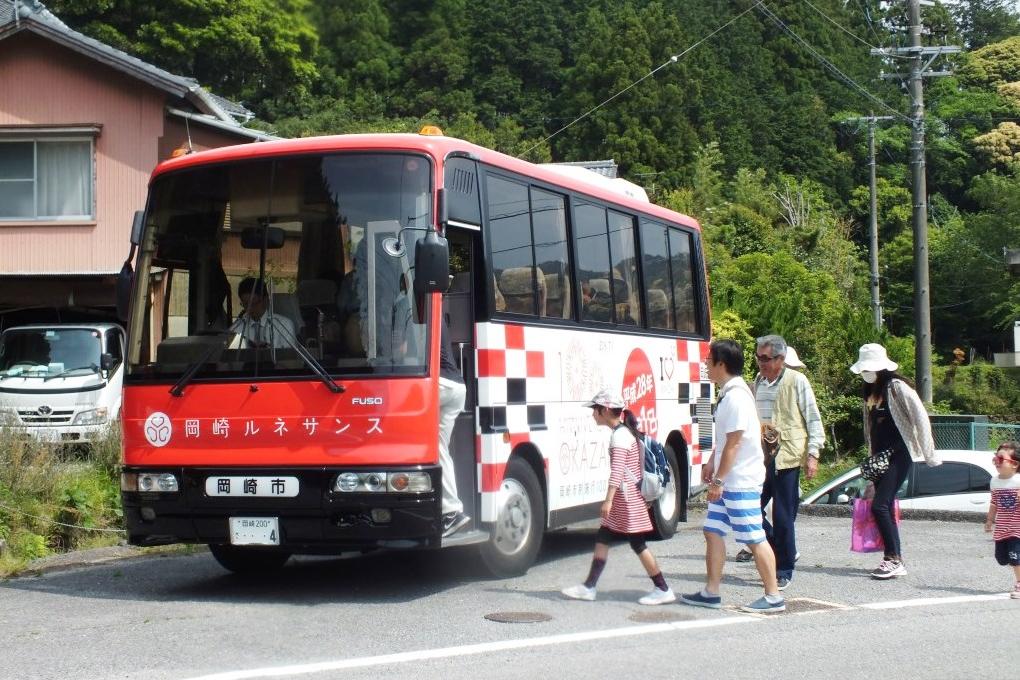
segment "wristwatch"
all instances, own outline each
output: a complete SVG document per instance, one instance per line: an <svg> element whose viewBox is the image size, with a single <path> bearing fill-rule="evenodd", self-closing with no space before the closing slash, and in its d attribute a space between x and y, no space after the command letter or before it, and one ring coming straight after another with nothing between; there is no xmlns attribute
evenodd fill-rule
<svg viewBox="0 0 1020 680"><path fill-rule="evenodd" d="M723 480L722 480L718 478L713 478L710 483L713 486L722 487L723 485Z"/></svg>

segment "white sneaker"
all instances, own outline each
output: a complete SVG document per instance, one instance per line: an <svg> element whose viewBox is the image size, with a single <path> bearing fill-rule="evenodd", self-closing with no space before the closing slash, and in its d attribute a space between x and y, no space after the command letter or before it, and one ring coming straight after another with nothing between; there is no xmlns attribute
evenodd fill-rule
<svg viewBox="0 0 1020 680"><path fill-rule="evenodd" d="M564 588L561 592L564 596L571 599L587 601L594 601L596 598L596 589L587 587L583 584L580 584Z"/></svg>
<svg viewBox="0 0 1020 680"><path fill-rule="evenodd" d="M665 591L655 588L653 590L638 600L638 603L644 605L658 605L675 602L677 597L669 587Z"/></svg>

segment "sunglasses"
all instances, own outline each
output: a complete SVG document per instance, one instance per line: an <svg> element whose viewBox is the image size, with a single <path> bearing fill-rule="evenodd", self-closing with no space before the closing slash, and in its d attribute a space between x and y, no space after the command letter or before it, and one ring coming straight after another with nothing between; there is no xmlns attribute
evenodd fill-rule
<svg viewBox="0 0 1020 680"><path fill-rule="evenodd" d="M772 356L764 355L760 355L756 354L756 361L763 363L776 359L780 355Z"/></svg>
<svg viewBox="0 0 1020 680"><path fill-rule="evenodd" d="M993 460L994 464L998 465L1003 463L1008 462L1016 464L1018 461L1013 460L1011 456L1007 455L1001 455L997 454L993 456Z"/></svg>

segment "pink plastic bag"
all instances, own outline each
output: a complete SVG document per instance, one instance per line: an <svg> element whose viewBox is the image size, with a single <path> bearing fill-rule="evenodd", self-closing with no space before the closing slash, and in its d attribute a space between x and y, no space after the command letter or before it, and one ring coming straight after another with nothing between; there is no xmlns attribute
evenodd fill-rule
<svg viewBox="0 0 1020 680"><path fill-rule="evenodd" d="M853 514L851 548L852 552L864 553L879 552L884 550L884 543L871 510L872 500L856 499L853 502ZM899 525L900 517L898 500L894 499L893 504L893 511L894 521Z"/></svg>

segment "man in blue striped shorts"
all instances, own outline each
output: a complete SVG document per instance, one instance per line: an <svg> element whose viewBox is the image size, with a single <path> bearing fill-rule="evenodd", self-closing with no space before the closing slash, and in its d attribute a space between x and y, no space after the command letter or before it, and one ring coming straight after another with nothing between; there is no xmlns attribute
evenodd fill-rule
<svg viewBox="0 0 1020 680"><path fill-rule="evenodd" d="M766 539L760 503L761 492L765 477L764 457L760 441L760 425L753 395L741 376L744 362L741 347L734 340L717 340L711 344L706 364L708 376L720 389L715 419L715 450L702 467L702 480L709 485L707 514L703 530L706 541L707 578L705 588L700 592L682 595L680 601L691 605L719 609L722 605L720 591L723 567L726 555L725 536L732 531L737 542L743 544L751 551L765 588L765 596L740 608L747 612L768 613L785 611L785 602L777 587L775 555Z"/></svg>

